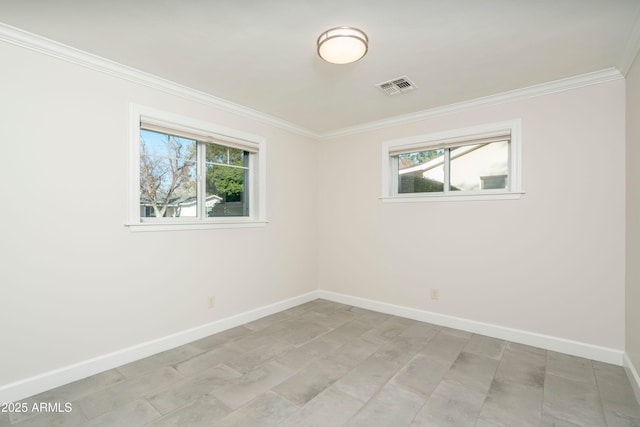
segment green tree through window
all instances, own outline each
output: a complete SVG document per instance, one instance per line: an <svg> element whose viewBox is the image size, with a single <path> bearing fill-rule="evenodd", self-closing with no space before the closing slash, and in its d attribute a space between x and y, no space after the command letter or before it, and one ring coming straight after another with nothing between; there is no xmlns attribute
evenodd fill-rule
<svg viewBox="0 0 640 427"><path fill-rule="evenodd" d="M248 209L248 202L245 198L248 168L248 153L240 149L213 144L206 144L206 197L215 196L220 197L220 202L207 211L207 216L224 216L241 214Z"/></svg>

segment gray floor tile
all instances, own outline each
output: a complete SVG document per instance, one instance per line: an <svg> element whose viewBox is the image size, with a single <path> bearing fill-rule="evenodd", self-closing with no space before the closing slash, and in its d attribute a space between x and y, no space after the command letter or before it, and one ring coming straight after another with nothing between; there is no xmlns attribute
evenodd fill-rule
<svg viewBox="0 0 640 427"><path fill-rule="evenodd" d="M291 316L282 312L279 312L259 319L244 325L243 326L253 331L259 331L274 324L291 318Z"/></svg>
<svg viewBox="0 0 640 427"><path fill-rule="evenodd" d="M221 402L214 397L209 396L194 402L187 406L170 413L148 424L149 427L210 427L225 416L229 414L231 410Z"/></svg>
<svg viewBox="0 0 640 427"><path fill-rule="evenodd" d="M28 398L20 401L26 403L29 408L32 408L34 404L47 403L58 404L63 405L68 402L74 402L84 397L102 390L125 380L124 376L116 369L112 369L84 379L76 381L71 383ZM10 418L12 423L17 423L24 420L38 415L37 412L29 411L25 413L11 413ZM78 408L78 405L74 405L74 410Z"/></svg>
<svg viewBox="0 0 640 427"><path fill-rule="evenodd" d="M328 355L328 357L345 366L352 368L356 366L374 354L381 346L381 344L372 343L364 340L361 338L357 338L352 341L340 347Z"/></svg>
<svg viewBox="0 0 640 427"><path fill-rule="evenodd" d="M542 386L530 386L525 384L503 380L496 378L493 382L481 410L480 415L481 418L503 427L519 426L526 427L535 427L539 426L541 422L543 395L543 390Z"/></svg>
<svg viewBox="0 0 640 427"><path fill-rule="evenodd" d="M356 427L354 426L369 427L408 426L422 406L425 401L422 397L408 391L393 384L387 384L358 412L344 425L348 427Z"/></svg>
<svg viewBox="0 0 640 427"><path fill-rule="evenodd" d="M28 399L22 400L22 402L32 403L39 402L65 402L77 400L89 394L94 393L117 383L125 380L124 376L116 369L113 369L85 378L32 397Z"/></svg>
<svg viewBox="0 0 640 427"><path fill-rule="evenodd" d="M420 322L416 322L411 325L400 334L401 337L416 338L422 341L427 342L437 335L437 334L442 328L436 325Z"/></svg>
<svg viewBox="0 0 640 427"><path fill-rule="evenodd" d="M362 401L366 401L382 387L397 371L403 365L378 357L372 356L355 367L333 385L338 389Z"/></svg>
<svg viewBox="0 0 640 427"><path fill-rule="evenodd" d="M299 316L308 311L312 310L315 306L316 309L322 305L315 301L319 301L321 300L317 300L309 302L287 309L282 311L281 313L285 314L291 317L295 317Z"/></svg>
<svg viewBox="0 0 640 427"><path fill-rule="evenodd" d="M237 357L231 358L225 362L227 364L234 369L240 372L245 373L268 361L292 350L295 348L292 344L282 341L274 339L269 343L257 347L248 351L244 351L239 348L234 348L234 343L230 344L226 347L236 350L241 354Z"/></svg>
<svg viewBox="0 0 640 427"><path fill-rule="evenodd" d="M279 335L283 334L289 331L289 325L295 323L295 321L290 319L291 320L276 323L269 326L260 331L245 335L234 340L224 347L232 348L237 351L248 352L260 347L266 346L272 343L284 343L284 340Z"/></svg>
<svg viewBox="0 0 640 427"><path fill-rule="evenodd" d="M387 320L393 317L390 315L369 310L354 307L349 310L353 312L358 316L354 319L359 322L367 324L375 327L380 324Z"/></svg>
<svg viewBox="0 0 640 427"><path fill-rule="evenodd" d="M135 377L165 366L174 365L191 358L203 352L204 351L190 344L187 344L137 361L118 367L118 371L126 377Z"/></svg>
<svg viewBox="0 0 640 427"><path fill-rule="evenodd" d="M578 425L565 420L559 419L555 417L551 416L547 414L544 414L541 423L541 427L582 427Z"/></svg>
<svg viewBox="0 0 640 427"><path fill-rule="evenodd" d="M211 393L230 408L234 410L281 383L294 374L293 371L275 362L271 361L247 373L241 377L233 380L224 386Z"/></svg>
<svg viewBox="0 0 640 427"><path fill-rule="evenodd" d="M89 419L94 418L105 413L125 405L129 403L133 400L141 398L151 393L183 378L175 369L168 367L164 367L150 372L142 376L133 378L116 384L110 387L87 396L77 401L77 405Z"/></svg>
<svg viewBox="0 0 640 427"><path fill-rule="evenodd" d="M470 389L482 393L486 393L490 387L498 364L497 360L464 352L460 354L447 373L444 379L456 381Z"/></svg>
<svg viewBox="0 0 640 427"><path fill-rule="evenodd" d="M297 347L303 345L320 336L325 334L330 331L330 328L313 322L308 320L302 320L296 317L295 321L290 320L288 321L282 322L278 325L285 325L287 329L275 332L273 335Z"/></svg>
<svg viewBox="0 0 640 427"><path fill-rule="evenodd" d="M499 360L502 356L502 354L506 346L506 341L494 338L476 334L474 334L469 341L463 350L464 352Z"/></svg>
<svg viewBox="0 0 640 427"><path fill-rule="evenodd" d="M359 410L364 406L363 402L333 387L329 387L310 401L301 409L283 422L277 427L314 427L341 426Z"/></svg>
<svg viewBox="0 0 640 427"><path fill-rule="evenodd" d="M239 326L198 340L191 343L191 345L206 351L233 341L243 336L253 333L254 331L244 326Z"/></svg>
<svg viewBox="0 0 640 427"><path fill-rule="evenodd" d="M590 384L595 384L595 377L591 361L583 358L551 351L547 351L546 373L576 381L584 382Z"/></svg>
<svg viewBox="0 0 640 427"><path fill-rule="evenodd" d="M226 346L220 346L175 365L176 370L185 376L192 376L201 372L209 369L218 365L240 357L243 353L242 351L231 348L225 345Z"/></svg>
<svg viewBox="0 0 640 427"><path fill-rule="evenodd" d="M225 365L220 365L204 371L192 377L188 377L175 382L164 388L147 396L147 400L162 414L166 414L174 410L187 405L206 396L234 379L241 377L242 374Z"/></svg>
<svg viewBox="0 0 640 427"><path fill-rule="evenodd" d="M362 425L373 426L433 426L518 427L530 425L545 427L639 427L640 410L624 370L619 367L399 317L323 300L316 300L177 348L26 399L28 403L72 403L73 412L67 414L49 413L0 414L0 427L19 426L125 425L182 426L238 425L243 427L276 425L285 427Z"/></svg>
<svg viewBox="0 0 640 427"><path fill-rule="evenodd" d="M13 424L14 426L27 427L34 427L75 426L87 421L87 417L82 412L79 408L73 408L73 405L70 412L56 413L51 413L43 412L41 413L30 411L31 417L24 419L17 424ZM11 426L8 415L5 419L6 425L1 421L4 417L0 416L0 427L7 427ZM63 404L60 408L66 408ZM1 414L5 416L9 414Z"/></svg>
<svg viewBox="0 0 640 427"><path fill-rule="evenodd" d="M481 418L477 418L479 419L476 422L475 427L501 427L499 426Z"/></svg>
<svg viewBox="0 0 640 427"><path fill-rule="evenodd" d="M356 316L353 312L343 310L339 310L328 313L324 313L313 310L306 313L299 317L299 319L312 322L326 327L330 329L335 329L353 320Z"/></svg>
<svg viewBox="0 0 640 427"><path fill-rule="evenodd" d="M518 343L511 342L507 342L506 350L507 349L521 353L529 353L532 355L536 355L546 360L547 350L540 348Z"/></svg>
<svg viewBox="0 0 640 427"><path fill-rule="evenodd" d="M407 363L413 356L417 354L419 350L423 347L426 342L421 338L413 338L397 336L389 342L383 345L376 353L378 355L386 359L403 363Z"/></svg>
<svg viewBox="0 0 640 427"><path fill-rule="evenodd" d="M421 355L416 355L393 378L391 382L425 398L428 398L442 380L449 370L451 365L447 362L440 360L431 358Z"/></svg>
<svg viewBox="0 0 640 427"><path fill-rule="evenodd" d="M472 337L473 333L466 331L460 330L447 327L442 327L441 330L442 333L451 335L456 336L462 338L469 339Z"/></svg>
<svg viewBox="0 0 640 427"><path fill-rule="evenodd" d="M58 404L63 405L68 402L73 402L125 380L124 376L116 369L109 370L71 383L36 395L20 401L22 403L26 403L29 408L32 408L34 404L47 403ZM10 419L12 423L17 423L24 420L38 415L38 412L29 411L27 412L14 412L10 414Z"/></svg>
<svg viewBox="0 0 640 427"><path fill-rule="evenodd" d="M568 421L586 427L602 427L606 425L600 398L595 384L591 384L579 381L576 381L547 373L545 379L543 409L543 414L547 414L556 418Z"/></svg>
<svg viewBox="0 0 640 427"><path fill-rule="evenodd" d="M513 346L509 345L505 350L499 364L495 374L495 378L507 381L514 382L532 387L538 388L542 390L544 382L546 359L546 352L535 349L525 346Z"/></svg>
<svg viewBox="0 0 640 427"><path fill-rule="evenodd" d="M146 400L136 400L117 409L92 419L79 425L78 427L101 427L105 426L116 427L127 427L140 426L160 417L160 415Z"/></svg>
<svg viewBox="0 0 640 427"><path fill-rule="evenodd" d="M444 330L441 330L421 349L419 353L434 359L438 359L451 364L455 361L468 342L470 337L464 337L448 333Z"/></svg>
<svg viewBox="0 0 640 427"><path fill-rule="evenodd" d="M275 426L298 410L299 408L291 402L272 392L268 392L261 395L243 407L221 419L216 425L218 427L234 427L238 426L247 427L257 426L264 427Z"/></svg>
<svg viewBox="0 0 640 427"><path fill-rule="evenodd" d="M605 407L605 418L607 422L607 427L640 427L640 418L627 415L623 413L619 413Z"/></svg>
<svg viewBox="0 0 640 427"><path fill-rule="evenodd" d="M312 310L320 313L329 314L333 314L339 311L351 311L352 306L336 302L320 299L319 300L319 304L313 307Z"/></svg>
<svg viewBox="0 0 640 427"><path fill-rule="evenodd" d="M422 408L416 416L411 425L413 427L474 427L479 413L486 396L485 394L470 390L458 383L453 381L441 381Z"/></svg>
<svg viewBox="0 0 640 427"><path fill-rule="evenodd" d="M419 323L425 323L410 318L399 316L392 316L392 319L399 323L403 323L406 325L407 329L412 326Z"/></svg>
<svg viewBox="0 0 640 427"><path fill-rule="evenodd" d="M640 418L640 406L635 398L631 385L623 367L597 362L592 362L599 392L602 398L604 407L614 413L633 418Z"/></svg>
<svg viewBox="0 0 640 427"><path fill-rule="evenodd" d="M371 329L362 335L361 338L367 341L377 344L385 344L393 339L398 335L405 331L410 326L404 321L395 317L391 317Z"/></svg>
<svg viewBox="0 0 640 427"><path fill-rule="evenodd" d="M361 336L365 333L372 329L372 326L367 324L355 321L350 321L331 331L324 335L321 339L334 343L338 346L343 345Z"/></svg>
<svg viewBox="0 0 640 427"><path fill-rule="evenodd" d="M327 340L325 335L299 347L294 347L290 350L277 356L274 360L279 363L293 370L299 370L307 366L317 358L328 355L339 347L335 342Z"/></svg>
<svg viewBox="0 0 640 427"><path fill-rule="evenodd" d="M330 385L345 374L350 369L330 359L324 358L315 361L305 368L285 381L273 388L274 391L297 405L302 406L312 399Z"/></svg>

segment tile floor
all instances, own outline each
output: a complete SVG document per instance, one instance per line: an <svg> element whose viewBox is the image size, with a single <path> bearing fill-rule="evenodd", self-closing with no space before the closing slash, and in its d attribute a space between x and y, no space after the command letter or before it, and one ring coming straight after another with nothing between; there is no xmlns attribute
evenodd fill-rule
<svg viewBox="0 0 640 427"><path fill-rule="evenodd" d="M0 414L0 426L274 426L392 426L559 427L640 426L640 409L623 368L606 364L322 300L317 300L259 320L41 394L22 401L29 406L46 402L64 408L65 403L71 402L72 412L49 414L35 412Z"/></svg>

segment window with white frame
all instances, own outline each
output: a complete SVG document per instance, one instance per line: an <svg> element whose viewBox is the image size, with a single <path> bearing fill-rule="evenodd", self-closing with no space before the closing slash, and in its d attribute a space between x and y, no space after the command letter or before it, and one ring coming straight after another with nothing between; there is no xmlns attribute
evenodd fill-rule
<svg viewBox="0 0 640 427"><path fill-rule="evenodd" d="M264 213L265 142L261 137L195 120L138 106L132 106L131 157L130 225L135 230L234 227L243 226L256 226L264 223Z"/></svg>
<svg viewBox="0 0 640 427"><path fill-rule="evenodd" d="M389 141L383 144L383 190L382 199L386 201L431 201L435 200L492 199L517 198L522 193L520 183L520 147L521 143L520 120L512 120L434 134Z"/></svg>

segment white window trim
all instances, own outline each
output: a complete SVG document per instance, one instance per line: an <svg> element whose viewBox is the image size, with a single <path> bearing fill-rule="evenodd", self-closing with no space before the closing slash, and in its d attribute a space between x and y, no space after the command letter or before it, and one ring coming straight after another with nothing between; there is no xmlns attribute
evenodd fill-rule
<svg viewBox="0 0 640 427"><path fill-rule="evenodd" d="M260 136L214 124L132 103L130 107L129 146L129 191L128 220L124 223L132 231L167 231L259 227L265 226L267 222L266 215L266 139ZM256 147L258 156L250 156L250 170L253 175L251 187L258 190L250 191L250 217L222 217L198 220L189 218L155 219L151 221L142 221L140 214L140 162L140 126L141 120L146 121L151 120L166 127L189 132L218 140L224 145L226 141Z"/></svg>
<svg viewBox="0 0 640 427"><path fill-rule="evenodd" d="M521 118L513 120L491 123L459 129L387 141L382 144L382 170L381 201L386 202L396 203L413 202L457 201L472 200L496 200L519 199L523 193L521 179L521 159L522 143ZM511 134L509 166L509 188L504 190L490 190L438 193L414 193L400 194L397 190L397 165L390 153L406 148L425 149L447 146L449 141L469 140L503 130L509 130Z"/></svg>

